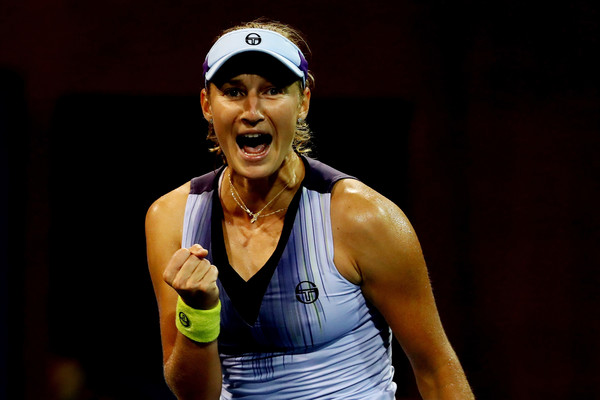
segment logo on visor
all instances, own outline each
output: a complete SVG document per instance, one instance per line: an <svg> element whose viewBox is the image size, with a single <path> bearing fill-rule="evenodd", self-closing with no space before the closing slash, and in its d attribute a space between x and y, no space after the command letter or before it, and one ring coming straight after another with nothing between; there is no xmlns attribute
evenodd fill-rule
<svg viewBox="0 0 600 400"><path fill-rule="evenodd" d="M260 36L258 34L254 33L251 33L246 36L245 40L248 45L254 45L252 46L258 45L260 44L262 40Z"/></svg>
<svg viewBox="0 0 600 400"><path fill-rule="evenodd" d="M318 289L314 283L309 281L303 281L298 284L295 289L296 297L298 301L305 304L309 304L313 303L318 299L319 293Z"/></svg>

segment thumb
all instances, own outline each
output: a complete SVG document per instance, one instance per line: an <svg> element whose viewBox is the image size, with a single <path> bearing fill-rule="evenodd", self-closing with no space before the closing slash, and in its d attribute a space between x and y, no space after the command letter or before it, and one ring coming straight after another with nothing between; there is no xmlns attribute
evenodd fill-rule
<svg viewBox="0 0 600 400"><path fill-rule="evenodd" d="M193 246L189 248L190 253L195 256L199 258L205 258L208 254L208 250L204 249L201 245L197 244L194 244Z"/></svg>

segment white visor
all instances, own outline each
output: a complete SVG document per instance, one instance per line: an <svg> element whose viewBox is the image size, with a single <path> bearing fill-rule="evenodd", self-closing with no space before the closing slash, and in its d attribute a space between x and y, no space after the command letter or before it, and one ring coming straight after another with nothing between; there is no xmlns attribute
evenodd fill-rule
<svg viewBox="0 0 600 400"><path fill-rule="evenodd" d="M227 33L217 40L208 53L203 65L205 81L207 82L211 80L219 69L232 57L238 54L248 52L260 52L270 55L279 61L298 77L305 86L308 67L307 61L304 56L297 46L288 39L276 32L264 29L241 29Z"/></svg>

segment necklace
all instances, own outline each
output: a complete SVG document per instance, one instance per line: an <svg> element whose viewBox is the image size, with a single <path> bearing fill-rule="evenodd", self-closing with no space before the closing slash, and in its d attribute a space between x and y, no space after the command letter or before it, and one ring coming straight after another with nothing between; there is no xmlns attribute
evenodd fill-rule
<svg viewBox="0 0 600 400"><path fill-rule="evenodd" d="M245 204L243 200L235 188L233 184L230 171L228 178L230 185L230 190L232 197L238 206L245 212L246 212L251 219L250 221L253 225L257 220L259 218L263 218L283 211L287 209L287 207L282 208L271 212L266 214L261 214L268 207L288 188L290 183L288 182L283 189L279 192L261 209L255 213L250 210ZM296 177L295 171L293 171L293 177L291 181L295 183Z"/></svg>

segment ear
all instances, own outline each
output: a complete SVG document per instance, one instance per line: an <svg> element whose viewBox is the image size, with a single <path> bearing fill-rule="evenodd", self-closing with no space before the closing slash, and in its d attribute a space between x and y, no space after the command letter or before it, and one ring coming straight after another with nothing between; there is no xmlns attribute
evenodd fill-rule
<svg viewBox="0 0 600 400"><path fill-rule="evenodd" d="M213 118L212 109L210 104L208 92L206 88L205 88L201 90L200 97L200 101L203 114L206 121L211 121Z"/></svg>
<svg viewBox="0 0 600 400"><path fill-rule="evenodd" d="M298 117L305 120L309 111L310 103L311 93L310 89L307 87L303 89L303 94L299 108L299 113Z"/></svg>

